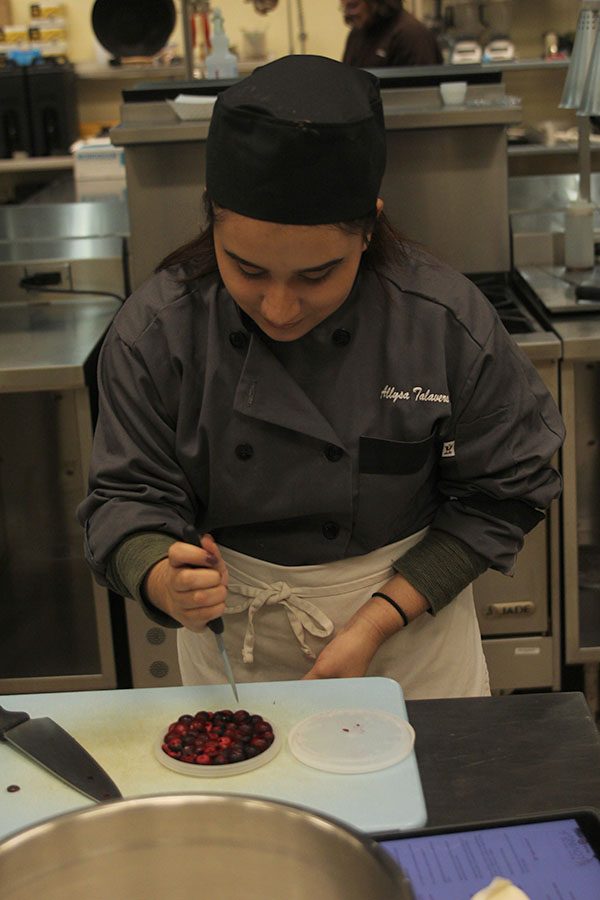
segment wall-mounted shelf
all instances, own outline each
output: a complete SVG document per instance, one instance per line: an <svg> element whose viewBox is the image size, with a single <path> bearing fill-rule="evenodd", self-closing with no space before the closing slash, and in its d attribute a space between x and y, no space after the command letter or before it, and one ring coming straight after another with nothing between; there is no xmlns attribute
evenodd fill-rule
<svg viewBox="0 0 600 900"><path fill-rule="evenodd" d="M41 171L66 170L73 168L73 160L72 156L67 155L63 156L31 157L4 159L0 159L0 174L5 173L20 173Z"/></svg>

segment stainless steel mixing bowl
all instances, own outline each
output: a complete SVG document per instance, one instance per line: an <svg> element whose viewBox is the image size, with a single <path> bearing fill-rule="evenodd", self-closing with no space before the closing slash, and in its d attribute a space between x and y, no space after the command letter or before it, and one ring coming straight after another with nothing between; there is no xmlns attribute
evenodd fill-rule
<svg viewBox="0 0 600 900"><path fill-rule="evenodd" d="M0 881L2 900L30 900L35 897L56 900L186 900L197 896L223 900L410 900L414 897L399 867L374 841L336 821L297 806L236 794L171 794L116 801L55 817L0 842Z"/></svg>

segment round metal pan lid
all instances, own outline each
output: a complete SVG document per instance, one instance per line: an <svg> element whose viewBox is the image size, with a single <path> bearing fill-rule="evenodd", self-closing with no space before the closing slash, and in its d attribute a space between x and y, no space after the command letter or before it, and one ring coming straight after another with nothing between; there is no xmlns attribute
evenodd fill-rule
<svg viewBox="0 0 600 900"><path fill-rule="evenodd" d="M313 715L296 724L291 730L288 737L289 748L297 759L307 765L324 771L347 774L357 774L379 771L401 762L411 753L414 744L415 732L408 722L400 717L383 711L368 709L335 709Z"/></svg>
<svg viewBox="0 0 600 900"><path fill-rule="evenodd" d="M92 28L100 44L116 58L141 57L151 57L158 53L166 44L175 26L176 12L173 0L100 0L96 0L91 15Z"/></svg>

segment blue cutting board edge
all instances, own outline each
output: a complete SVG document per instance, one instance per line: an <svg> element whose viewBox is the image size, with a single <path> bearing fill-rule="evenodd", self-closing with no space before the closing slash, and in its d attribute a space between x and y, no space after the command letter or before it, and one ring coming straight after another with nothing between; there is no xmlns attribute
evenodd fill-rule
<svg viewBox="0 0 600 900"><path fill-rule="evenodd" d="M368 834L382 834L423 827L428 817L414 749L404 761L385 770L361 775L336 775L311 769L294 758L286 743L276 758L263 768L247 774L211 779L180 775L160 766L149 749L160 729L182 713L204 708L246 708L271 718L287 733L292 724L312 714L329 708L380 709L408 719L402 691L397 682L383 677L240 684L240 704L232 703L228 685L154 688L3 696L0 701L5 708L26 710L32 718L48 715L77 738L108 772L126 797L168 793L209 792L246 794L286 802L329 816ZM6 795L0 806L0 839L42 820L94 804L7 745L0 742L0 792L12 783L20 784L21 791Z"/></svg>

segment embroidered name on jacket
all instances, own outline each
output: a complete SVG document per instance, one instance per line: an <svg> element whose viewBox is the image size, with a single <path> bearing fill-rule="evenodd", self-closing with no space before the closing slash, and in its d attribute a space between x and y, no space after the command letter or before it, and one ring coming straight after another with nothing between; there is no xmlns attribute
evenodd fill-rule
<svg viewBox="0 0 600 900"><path fill-rule="evenodd" d="M421 386L415 386L407 390L399 390L394 386L386 385L382 390L380 394L380 399L391 400L394 404L398 401L421 401L450 404L450 400L449 395L445 394L432 392L429 388L425 388Z"/></svg>

